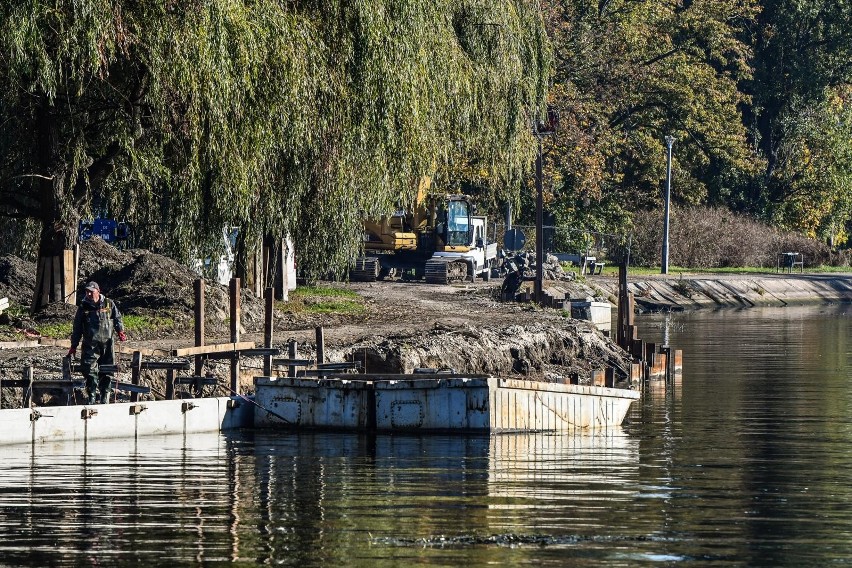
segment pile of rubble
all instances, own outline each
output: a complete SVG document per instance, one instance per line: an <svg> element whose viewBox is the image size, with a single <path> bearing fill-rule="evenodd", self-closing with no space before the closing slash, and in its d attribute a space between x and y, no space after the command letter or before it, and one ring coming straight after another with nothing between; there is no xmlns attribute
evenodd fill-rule
<svg viewBox="0 0 852 568"><path fill-rule="evenodd" d="M521 290L525 282L534 280L537 272L535 253L531 252L521 252L503 261L503 268L505 272L503 285L501 290L504 298L514 298ZM542 277L544 281L559 282L571 282L575 280L577 275L575 271L565 271L561 265L557 257L548 253L544 258Z"/></svg>

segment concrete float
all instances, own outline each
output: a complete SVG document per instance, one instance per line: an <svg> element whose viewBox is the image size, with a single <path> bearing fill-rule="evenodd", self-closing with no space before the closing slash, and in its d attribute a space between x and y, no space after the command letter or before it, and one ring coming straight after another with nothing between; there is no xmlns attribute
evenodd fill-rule
<svg viewBox="0 0 852 568"><path fill-rule="evenodd" d="M132 440L140 437L175 434L195 434L215 432L250 426L253 416L250 401L238 397L205 398L119 403L102 405L58 406L0 410L0 445L21 444L37 444L67 441L84 441L102 439L121 439Z"/></svg>
<svg viewBox="0 0 852 568"><path fill-rule="evenodd" d="M628 389L548 383L477 375L464 376L416 375L378 376L371 380L363 374L311 380L295 378L256 377L255 427L290 429L308 428L354 430L374 430L384 432L559 432L606 429L622 424L632 402L640 397L640 392Z"/></svg>

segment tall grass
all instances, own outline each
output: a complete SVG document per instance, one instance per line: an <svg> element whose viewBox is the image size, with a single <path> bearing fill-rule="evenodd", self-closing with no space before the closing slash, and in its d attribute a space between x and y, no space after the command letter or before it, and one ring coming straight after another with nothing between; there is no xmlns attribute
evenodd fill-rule
<svg viewBox="0 0 852 568"><path fill-rule="evenodd" d="M670 218L669 245L669 264L682 267L697 268L754 267L776 267L779 252L799 252L803 254L805 266L849 266L850 251L833 251L826 244L793 232L779 230L723 208L698 207L692 208L672 207ZM634 217L631 263L640 266L661 265L661 250L663 227L662 213L658 211L637 213Z"/></svg>

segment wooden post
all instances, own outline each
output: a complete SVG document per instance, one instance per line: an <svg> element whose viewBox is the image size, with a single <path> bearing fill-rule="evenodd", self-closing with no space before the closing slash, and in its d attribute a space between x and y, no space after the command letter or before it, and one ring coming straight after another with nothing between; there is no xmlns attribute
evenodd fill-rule
<svg viewBox="0 0 852 568"><path fill-rule="evenodd" d="M264 347L268 349L272 347L273 335L273 313L274 291L273 287L266 287L264 296L265 304L264 331ZM272 363L272 355L264 355L264 361L263 374L267 377L271 375Z"/></svg>
<svg viewBox="0 0 852 568"><path fill-rule="evenodd" d="M194 311L195 333L195 346L198 347L205 345L205 283L203 279L198 279L194 281ZM194 359L195 366L194 375L200 377L203 367L203 355L196 355Z"/></svg>
<svg viewBox="0 0 852 568"><path fill-rule="evenodd" d="M290 339L288 343L288 357L291 359L295 359L297 356L297 343L294 339ZM297 368L295 365L289 365L288 368L288 377L295 377Z"/></svg>
<svg viewBox="0 0 852 568"><path fill-rule="evenodd" d="M40 257L37 262L36 286L34 291L33 300L31 304L31 313L34 313L38 309L48 303L47 284L46 280L50 280L46 270L48 258Z"/></svg>
<svg viewBox="0 0 852 568"><path fill-rule="evenodd" d="M605 375L604 386L610 388L615 388L615 369L611 367L607 367L605 370Z"/></svg>
<svg viewBox="0 0 852 568"><path fill-rule="evenodd" d="M624 260L619 265L618 302L617 341L618 345L625 349L627 348L626 328L628 320L627 312L629 308L629 301L627 297L627 266Z"/></svg>
<svg viewBox="0 0 852 568"><path fill-rule="evenodd" d="M627 310L626 317L627 315L627 326L635 326L635 296L633 292L628 292L627 295L628 299Z"/></svg>
<svg viewBox="0 0 852 568"><path fill-rule="evenodd" d="M131 369L131 381L133 385L140 385L141 379L142 356L140 351L134 351L132 356ZM139 392L132 392L130 396L131 402L138 402L139 396Z"/></svg>
<svg viewBox="0 0 852 568"><path fill-rule="evenodd" d="M630 363L630 384L638 384L642 382L642 363Z"/></svg>
<svg viewBox="0 0 852 568"><path fill-rule="evenodd" d="M62 269L62 257L57 255L50 258L52 270L51 269L52 277L52 286L51 297L52 301L63 301L63 295L64 289L62 279L63 270Z"/></svg>
<svg viewBox="0 0 852 568"><path fill-rule="evenodd" d="M320 326L315 328L316 338L316 360L317 364L324 364L324 331L322 326Z"/></svg>
<svg viewBox="0 0 852 568"><path fill-rule="evenodd" d="M241 312L240 297L240 278L231 278L229 285L230 315L230 322L231 342L236 343L240 341L240 316ZM237 395L240 393L239 377L239 352L235 351L231 358L230 389L232 394Z"/></svg>
<svg viewBox="0 0 852 568"><path fill-rule="evenodd" d="M660 351L665 357L665 361L666 363L664 371L665 375L665 379L667 383L672 381L673 375L673 364L672 349L670 345L665 345L660 347Z"/></svg>
<svg viewBox="0 0 852 568"><path fill-rule="evenodd" d="M644 357L645 361L651 363L654 354L658 353L658 347L656 343L652 342L648 342L645 344Z"/></svg>
<svg viewBox="0 0 852 568"><path fill-rule="evenodd" d="M175 373L173 369L167 369L166 372L165 399L168 400L173 400L175 396Z"/></svg>
<svg viewBox="0 0 852 568"><path fill-rule="evenodd" d="M75 254L74 249L67 249L63 251L62 264L62 302L69 304L76 304Z"/></svg>
<svg viewBox="0 0 852 568"><path fill-rule="evenodd" d="M631 355L634 361L642 361L644 354L644 341L637 339L633 339L630 343L630 347L628 351Z"/></svg>
<svg viewBox="0 0 852 568"><path fill-rule="evenodd" d="M80 250L80 245L78 242L73 249L74 263L74 268L73 285L75 294L72 298L75 305L76 303L76 288L78 284L79 276Z"/></svg>
<svg viewBox="0 0 852 568"><path fill-rule="evenodd" d="M278 268L281 272L281 292L280 299L283 301L288 301L289 297L290 274L288 268L289 247L288 245L289 239L285 238L280 238L278 245L279 255Z"/></svg>
<svg viewBox="0 0 852 568"><path fill-rule="evenodd" d="M23 369L23 378L25 382L24 390L22 400L22 407L27 408L31 407L33 384L33 370L32 366L28 366Z"/></svg>

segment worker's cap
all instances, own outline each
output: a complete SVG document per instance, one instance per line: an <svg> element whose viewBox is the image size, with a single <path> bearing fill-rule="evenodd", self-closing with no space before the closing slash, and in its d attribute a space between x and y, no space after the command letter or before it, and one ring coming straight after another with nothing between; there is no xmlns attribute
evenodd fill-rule
<svg viewBox="0 0 852 568"><path fill-rule="evenodd" d="M97 282L93 281L89 281L85 288L87 290L97 291L100 291L100 288Z"/></svg>

